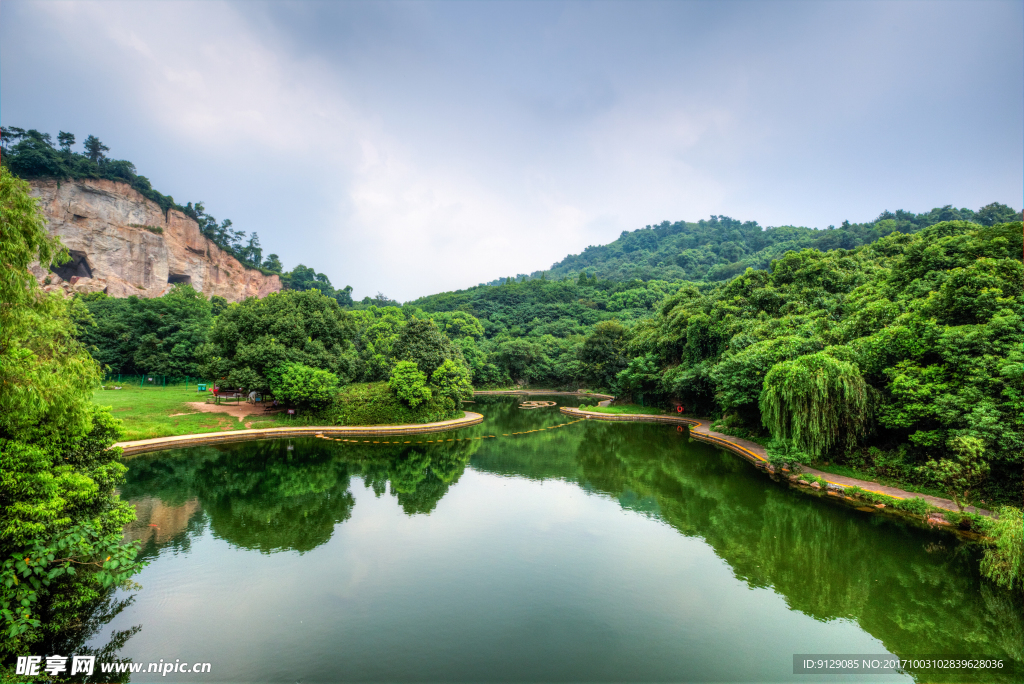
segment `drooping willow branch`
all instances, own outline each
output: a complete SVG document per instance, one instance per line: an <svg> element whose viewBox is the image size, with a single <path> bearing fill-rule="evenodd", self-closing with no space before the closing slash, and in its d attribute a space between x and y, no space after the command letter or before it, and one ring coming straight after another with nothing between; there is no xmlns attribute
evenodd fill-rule
<svg viewBox="0 0 1024 684"><path fill-rule="evenodd" d="M871 420L870 399L871 389L865 382L855 362L836 359L827 350L776 364L766 375L759 403L763 422L776 439L792 440L795 445L813 456L818 456L838 445L852 447L867 431Z"/></svg>

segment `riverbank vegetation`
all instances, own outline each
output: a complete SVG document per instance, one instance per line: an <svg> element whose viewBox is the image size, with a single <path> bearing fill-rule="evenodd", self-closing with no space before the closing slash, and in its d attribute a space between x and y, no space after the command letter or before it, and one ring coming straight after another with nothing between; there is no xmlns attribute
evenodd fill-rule
<svg viewBox="0 0 1024 684"><path fill-rule="evenodd" d="M314 290L287 292L231 306L211 302L207 313L198 294L181 291L164 304L113 304L96 295L84 299L98 326L85 334L101 359L133 358L168 368L191 355L195 372L231 385L273 392L269 371L288 361L333 373L340 388L350 383L387 383L411 411L443 358L458 364L474 387L543 386L574 389L584 385L608 390L644 404L710 416L723 431L761 441L795 461L853 469L858 476L943 492L965 504L1020 503L1024 442L1021 336L1021 223L939 222L912 233L896 233L852 250L788 252L764 270L750 269L727 282L605 281L583 274L572 280L535 279L430 296L404 306L345 308ZM160 313L137 314L137 324L114 326L106 309L162 307ZM426 380L405 387L391 376L399 361L414 361ZM189 332L207 325L207 340ZM146 328L146 320L161 321L159 330Z"/></svg>
<svg viewBox="0 0 1024 684"><path fill-rule="evenodd" d="M1020 223L987 227L965 222L945 222L911 235L893 235L856 250L791 252L774 263L771 271L751 271L710 291L686 286L665 301L658 315L635 325L629 342L630 364L617 378L621 390L679 401L696 413L728 416L730 427L789 443L797 460L827 460L876 471L903 481L932 481L973 500L1020 502L1024 444L1021 301L1024 276ZM982 476L983 464L991 469L981 489L973 482ZM958 469L963 477L943 475Z"/></svg>
<svg viewBox="0 0 1024 684"><path fill-rule="evenodd" d="M77 319L81 303L42 292L27 267L35 260L45 265L66 261L68 255L58 241L47 234L43 217L26 184L2 168L0 176L0 339L0 451L3 455L0 495L0 662L12 664L15 656L30 653L67 653L70 645L79 654L96 653L84 645L99 626L82 618L102 607L115 613L125 606L111 601L111 588L125 585L140 568L135 544L122 544L122 528L135 517L131 508L119 499L114 489L123 482L126 469L113 445L123 434L120 424L107 410L92 403L92 391L101 377L100 367L77 338Z"/></svg>

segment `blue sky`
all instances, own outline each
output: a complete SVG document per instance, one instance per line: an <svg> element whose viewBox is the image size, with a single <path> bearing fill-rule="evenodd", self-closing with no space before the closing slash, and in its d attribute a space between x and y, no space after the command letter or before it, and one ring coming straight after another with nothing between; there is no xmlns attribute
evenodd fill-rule
<svg viewBox="0 0 1024 684"><path fill-rule="evenodd" d="M484 2L412 3L24 2L5 0L0 7L0 120L2 124L96 136L179 202L203 200L209 212L261 237L266 252L278 253L288 268L300 262L326 273L337 287L352 284L356 298L381 292L401 300L546 268L563 257L650 223L726 215L767 225L819 226L871 219L884 209L923 211L945 204L975 208L996 200L1020 209L1024 201L1024 2L806 2L628 3Z"/></svg>

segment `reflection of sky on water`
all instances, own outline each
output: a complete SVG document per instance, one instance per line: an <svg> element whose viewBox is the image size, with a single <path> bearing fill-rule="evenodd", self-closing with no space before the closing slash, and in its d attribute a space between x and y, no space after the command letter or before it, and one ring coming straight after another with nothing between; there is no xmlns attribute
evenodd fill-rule
<svg viewBox="0 0 1024 684"><path fill-rule="evenodd" d="M562 480L534 481L468 470L429 516L404 514L391 497L377 497L356 478L351 484L355 502L351 518L337 527L331 541L300 556L296 551L255 556L207 533L193 541L190 553L164 555L137 578L145 586L137 601L119 620L145 625L125 650L139 661L158 653L214 663L214 679L283 681L298 672L304 682L342 678L447 679L454 675L490 679L497 668L531 680L552 672L602 674L609 679L678 677L681 672L689 679L788 680L796 636L803 652L885 652L884 646L848 619L822 623L787 607L784 598L769 589L747 587L705 543Z"/></svg>
<svg viewBox="0 0 1024 684"><path fill-rule="evenodd" d="M138 602L113 625L144 624L123 652L143 661L166 644L214 665L214 678L318 681L340 679L556 679L791 680L793 653L992 653L1024 658L1024 621L1011 597L978 579L976 552L947 533L867 514L830 498L816 499L765 476L743 460L663 426L569 421L554 409L522 411L508 398L478 402L486 423L451 434L423 436L421 444L354 444L319 440L269 441L169 452L133 459L122 492L152 519L161 518L160 533L149 532L145 555L155 561L142 574Z"/></svg>

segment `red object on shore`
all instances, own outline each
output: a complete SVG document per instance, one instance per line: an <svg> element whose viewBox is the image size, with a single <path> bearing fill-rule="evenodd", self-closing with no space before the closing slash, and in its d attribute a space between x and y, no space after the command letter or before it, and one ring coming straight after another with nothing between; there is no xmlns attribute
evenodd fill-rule
<svg viewBox="0 0 1024 684"><path fill-rule="evenodd" d="M677 409L676 409L678 413L682 413L685 411L685 407L682 405L677 405Z"/></svg>

